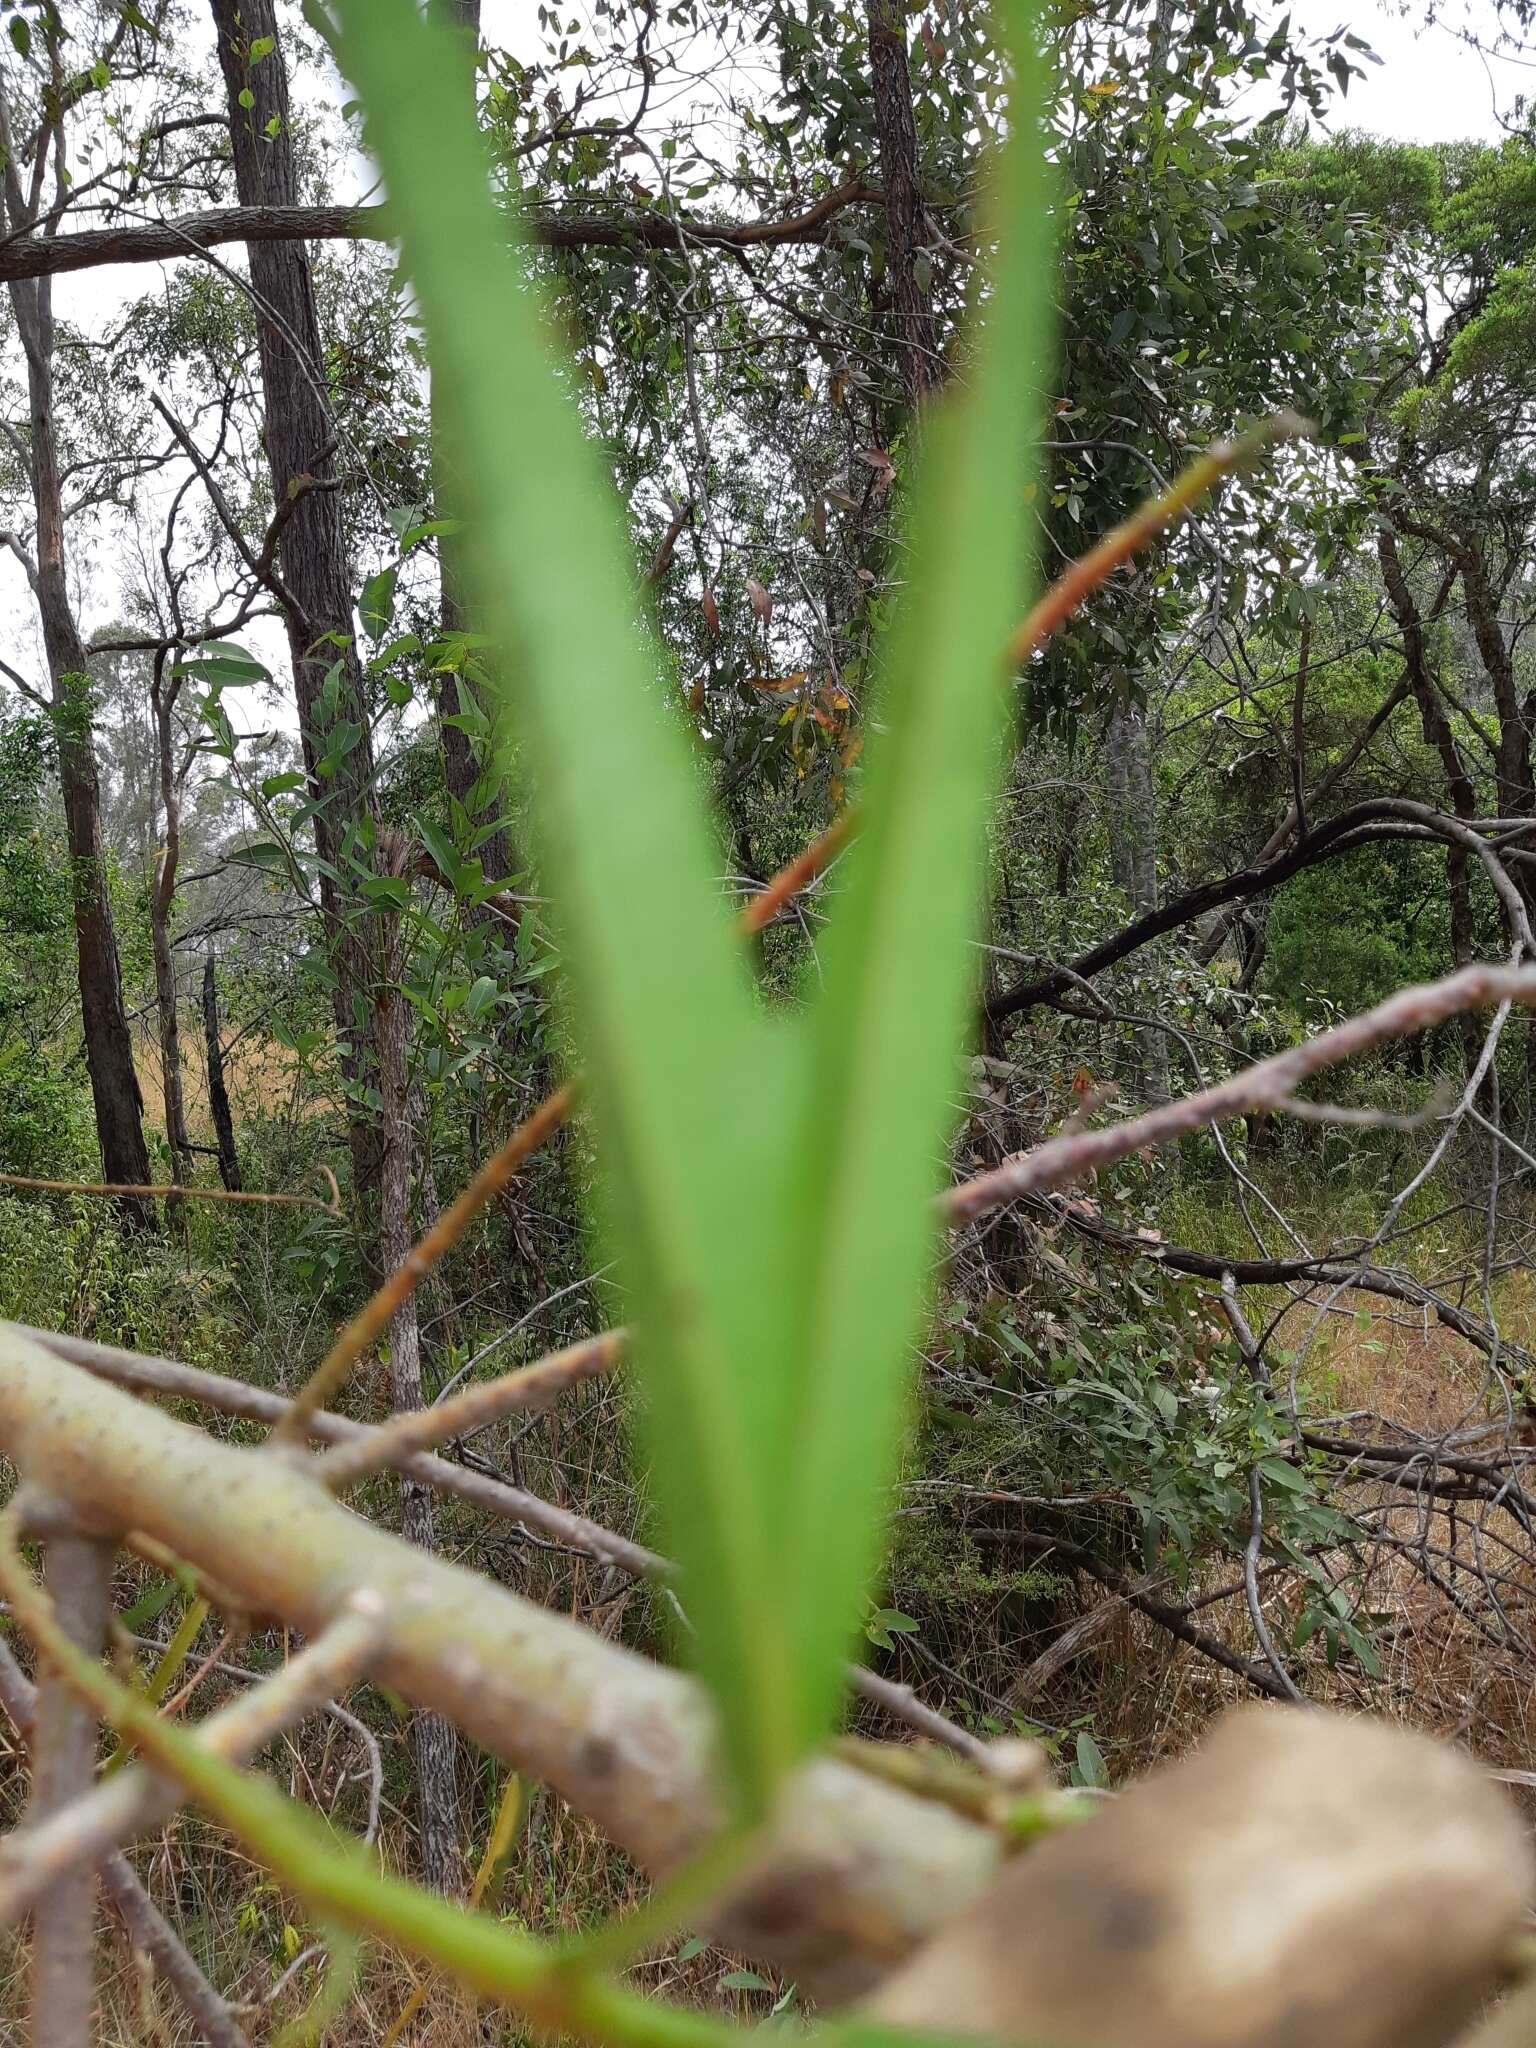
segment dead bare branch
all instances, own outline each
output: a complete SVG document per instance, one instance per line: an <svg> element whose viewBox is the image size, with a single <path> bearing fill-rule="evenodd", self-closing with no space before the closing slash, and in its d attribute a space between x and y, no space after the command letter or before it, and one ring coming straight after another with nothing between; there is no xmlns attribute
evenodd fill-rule
<svg viewBox="0 0 1536 2048"><path fill-rule="evenodd" d="M1233 1116L1277 1110L1315 1074L1390 1040L1415 1034L1460 1013L1505 1002L1536 1004L1536 969L1477 964L1435 983L1405 989L1363 1014L1269 1058L1215 1086L1151 1110L1122 1124L1056 1137L948 1191L942 1204L950 1222L972 1219L1026 1195L1067 1185L1146 1147L1159 1146Z"/></svg>
<svg viewBox="0 0 1536 2048"><path fill-rule="evenodd" d="M6 1325L0 1328L0 1443L23 1468L45 1473L60 1496L148 1534L230 1586L252 1612L277 1613L311 1637L319 1634L360 1590L382 1598L389 1624L368 1673L407 1698L453 1720L472 1739L560 1792L646 1867L661 1875L692 1862L718 1826L713 1720L695 1684L347 1513L302 1464L215 1441L65 1363ZM710 1925L727 1944L776 1959L822 1997L853 1995L949 1915L967 1909L996 1868L1002 1845L993 1834L824 1758L802 1773L765 1859L711 1909Z"/></svg>
<svg viewBox="0 0 1536 2048"><path fill-rule="evenodd" d="M68 1877L92 1873L114 1850L161 1825L185 1800L180 1784L142 1766L107 1777L33 1824L0 1841L0 1926L12 1925L49 1887ZM325 1705L356 1675L383 1635L382 1603L364 1591L306 1648L235 1703L212 1716L197 1728L197 1740L229 1761L246 1762L274 1737Z"/></svg>
<svg viewBox="0 0 1536 2048"><path fill-rule="evenodd" d="M516 1371L468 1389L428 1408L402 1413L360 1438L331 1452L319 1468L322 1481L336 1493L381 1468L399 1468L404 1457L439 1444L458 1441L509 1413L548 1405L560 1392L585 1380L606 1375L617 1364L627 1345L627 1332L618 1328L584 1340Z"/></svg>

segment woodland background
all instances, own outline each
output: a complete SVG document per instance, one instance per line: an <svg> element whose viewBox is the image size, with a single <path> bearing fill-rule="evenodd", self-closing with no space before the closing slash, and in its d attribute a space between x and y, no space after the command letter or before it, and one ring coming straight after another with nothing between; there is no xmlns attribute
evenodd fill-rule
<svg viewBox="0 0 1536 2048"><path fill-rule="evenodd" d="M266 0L4 0L0 545L9 555L0 712L0 1316L295 1391L349 1316L569 1066L558 944L531 856L517 736L501 728L461 581L452 474L435 455L431 384L344 93L299 8ZM977 1174L1048 1135L1173 1100L1454 966L1535 958L1536 168L1529 108L1503 92L1494 139L1418 147L1354 131L1347 92L1371 61L1368 22L1320 35L1239 0L1090 0L1052 14L1062 341L1036 516L1047 574L1079 555L1212 441L1287 409L1311 425L1095 594L1018 677L1005 796L995 809L957 1177ZM1256 1113L954 1229L936 1284L910 1443L867 1637L870 1669L902 1690L857 1708L867 1731L1038 1736L1064 1780L1105 1787L1188 1745L1219 1706L1248 1692L1359 1704L1457 1737L1516 1778L1532 1761L1532 1220L1536 1043L1524 1012L1447 1021L1330 1075L1309 1117ZM719 825L721 889L747 903L856 799L871 647L903 586L905 497L928 400L965 367L957 335L976 264L978 187L1003 88L985 13L961 2L590 4L486 23L471 106L533 220L584 414L628 505L635 578ZM665 1652L667 1603L643 1575L649 1529L622 1383L603 1378L457 1442L449 1455L538 1499L547 1512L492 1525L415 1484L375 1480L368 1513L631 1646ZM580 1119L522 1168L373 1349L339 1405L362 1418L420 1405L625 1320L625 1305L586 1214L597 1168ZM446 1892L467 1887L504 1789L500 1768L373 1685L282 1752L289 1788ZM260 2033L313 1988L287 1903L210 1824L185 1817L138 1856L207 1971ZM499 1902L534 1930L576 1929L639 1893L637 1873L559 1798L529 1785ZM178 1588L147 1583L127 1627L206 1708L282 1657L278 1631L230 1642ZM811 987L837 864L750 941L764 1006ZM762 2017L794 1992L697 1939L668 1947L645 1979ZM1482 10L1421 25L1508 58L1525 24ZM172 2027L125 1961L110 1991L125 2030ZM410 1981L380 1958L357 1994L378 2039ZM22 1963L0 1949L0 2038ZM9 1818L26 1790L16 1751L0 1760ZM91 1195L95 1182L171 1186L169 1197ZM284 1198L244 1204L177 1197L176 1187ZM668 877L632 875L637 922ZM480 39L478 0L440 9Z"/></svg>

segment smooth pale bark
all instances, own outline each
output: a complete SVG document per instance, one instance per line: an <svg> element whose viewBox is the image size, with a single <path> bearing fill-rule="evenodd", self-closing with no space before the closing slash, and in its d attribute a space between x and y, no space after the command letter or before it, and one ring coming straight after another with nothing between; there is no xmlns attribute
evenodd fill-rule
<svg viewBox="0 0 1536 2048"><path fill-rule="evenodd" d="M1533 1898L1531 1849L1514 1808L1473 1762L1450 1745L1379 1722L1279 1707L1251 1707L1225 1718L1196 1754L1134 1786L1090 1824L1061 1832L1014 1862L982 1906L943 1934L881 1990L873 2009L880 2021L959 2034L1130 2048L1444 2048L1501 1982Z"/></svg>
<svg viewBox="0 0 1536 2048"><path fill-rule="evenodd" d="M31 2038L38 2048L87 2048L93 2036L95 1871L87 1863L64 1873L38 1897L33 1914ZM39 1680L32 1743L33 1784L23 1829L46 1820L89 1791L95 1766L96 1716L55 1671L45 1666ZM62 1632L90 1658L101 1655L111 1609L112 1547L59 1528L46 1543L46 1580Z"/></svg>
<svg viewBox="0 0 1536 2048"><path fill-rule="evenodd" d="M519 1770L546 1781L656 1876L680 1869L708 1841L720 1818L711 1712L699 1686L347 1512L297 1460L216 1441L74 1367L9 1326L0 1326L0 1449L79 1510L150 1534L240 1596L254 1614L273 1614L313 1636L365 1587L384 1598L389 1628L367 1672L395 1691L450 1718L462 1732ZM991 1880L1004 1853L998 1834L844 1764L817 1760L789 1788L780 1827L752 1871L710 1909L708 1925L729 1947L770 1958L820 1998L856 1996L952 1915L966 1912Z"/></svg>

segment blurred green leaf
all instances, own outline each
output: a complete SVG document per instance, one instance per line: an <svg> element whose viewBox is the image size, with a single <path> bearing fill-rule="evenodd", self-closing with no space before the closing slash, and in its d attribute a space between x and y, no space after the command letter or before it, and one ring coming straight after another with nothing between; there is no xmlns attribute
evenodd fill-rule
<svg viewBox="0 0 1536 2048"><path fill-rule="evenodd" d="M1026 502L1050 308L1048 211L1039 134L1041 67L1022 0L999 11L1020 83L995 185L999 255L982 336L954 397L932 407L914 519L911 593L885 665L879 734L871 745L865 833L827 949L826 996L794 1026L764 1015L751 993L715 879L720 865L684 732L668 703L659 656L636 626L628 551L608 477L555 373L526 248L514 263L477 137L462 117L468 52L424 23L412 0L341 0L339 55L360 96L422 318L484 624L519 656L516 707L592 1091L612 1226L633 1297L655 1490L682 1567L696 1658L715 1694L741 1817L762 1816L781 1774L823 1734L834 1709L895 1461L937 1230L930 1198L942 1171L973 987L986 803L998 763L1009 679L1003 653L1027 591Z"/></svg>
<svg viewBox="0 0 1536 2048"><path fill-rule="evenodd" d="M527 263L512 261L477 136L462 118L465 52L424 24L410 0L342 5L341 62L359 89L425 325L485 624L519 655L517 705L592 1085L613 1224L638 1309L640 1372L650 1400L655 1484L684 1571L699 1660L720 1700L726 1746L745 1804L759 1810L777 1776L812 1736L795 1707L795 1618L781 1602L776 1507L788 1423L791 1311L784 1262L790 1165L778 1128L781 1102L795 1094L787 1032L773 1029L754 1003L715 878L721 862L700 801L688 740L664 696L656 653L636 626L628 551L608 476L557 381ZM644 917L634 915L635 885L649 886Z"/></svg>
<svg viewBox="0 0 1536 2048"><path fill-rule="evenodd" d="M1107 1788L1109 1784L1108 1766L1102 1752L1091 1734L1084 1730L1077 1735L1075 1753L1076 1761L1070 1776L1073 1784L1084 1787Z"/></svg>
<svg viewBox="0 0 1536 2048"><path fill-rule="evenodd" d="M868 747L864 824L849 863L849 891L822 949L824 993L808 1024L813 1040L795 1196L801 1321L792 1352L798 1384L795 1448L788 1462L787 1600L801 1622L806 1721L818 1726L830 1712L852 1626L851 1600L869 1577L913 1376L907 1365L920 1329L938 1234L933 1206L961 1093L959 1065L975 991L983 835L998 768L1011 679L1002 653L1028 593L1030 548L1025 491L1031 481L1048 342L1052 245L1040 130L1044 63L1034 45L1031 7L1018 0L995 11L1015 75L1011 138L994 162L993 219L999 245L984 327L962 383L931 409L913 519L908 596L891 634Z"/></svg>

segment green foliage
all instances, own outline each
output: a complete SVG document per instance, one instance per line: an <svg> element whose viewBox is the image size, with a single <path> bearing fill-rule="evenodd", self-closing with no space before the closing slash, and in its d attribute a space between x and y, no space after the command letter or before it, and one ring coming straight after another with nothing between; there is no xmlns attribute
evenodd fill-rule
<svg viewBox="0 0 1536 2048"><path fill-rule="evenodd" d="M1449 951L1443 856L1413 847L1389 844L1359 851L1295 879L1277 903L1270 917L1268 979L1298 1021L1314 1019L1320 1004L1354 1011L1381 1000L1402 985L1434 979ZM1345 919L1332 914L1343 890L1359 911Z"/></svg>
<svg viewBox="0 0 1536 2048"><path fill-rule="evenodd" d="M1030 390L1039 381L1045 205L1030 100L999 163L1000 249L985 339L965 396L935 418L913 538L920 572L887 668L883 741L871 754L865 845L829 949L826 995L794 1030L759 1013L732 949L683 737L657 697L653 659L634 630L617 528L577 422L555 394L529 287L504 258L475 143L456 122L453 68L402 3L391 12L342 7L341 57L360 87L426 323L488 620L519 657L519 711L542 815L545 863L556 885L579 1032L590 1060L613 1224L636 1300L658 1487L745 1815L764 1812L778 1777L825 1728L873 1554L876 1513L896 1451L908 1344L916 1330L934 1225L923 1209L942 1151L979 886L977 830L1001 712L1002 648L1021 601ZM1010 25L1020 77L1040 76L1021 13ZM646 920L633 917L635 880L652 885Z"/></svg>
<svg viewBox="0 0 1536 2048"><path fill-rule="evenodd" d="M0 1318L75 1331L220 1369L226 1368L234 1346L233 1275L221 1260L216 1228L198 1227L207 1234L195 1250L119 1233L109 1209L99 1202L67 1197L29 1198L0 1190ZM83 1137L89 1132L86 1109L78 1115ZM67 1162L77 1170L88 1161L77 1158Z"/></svg>

